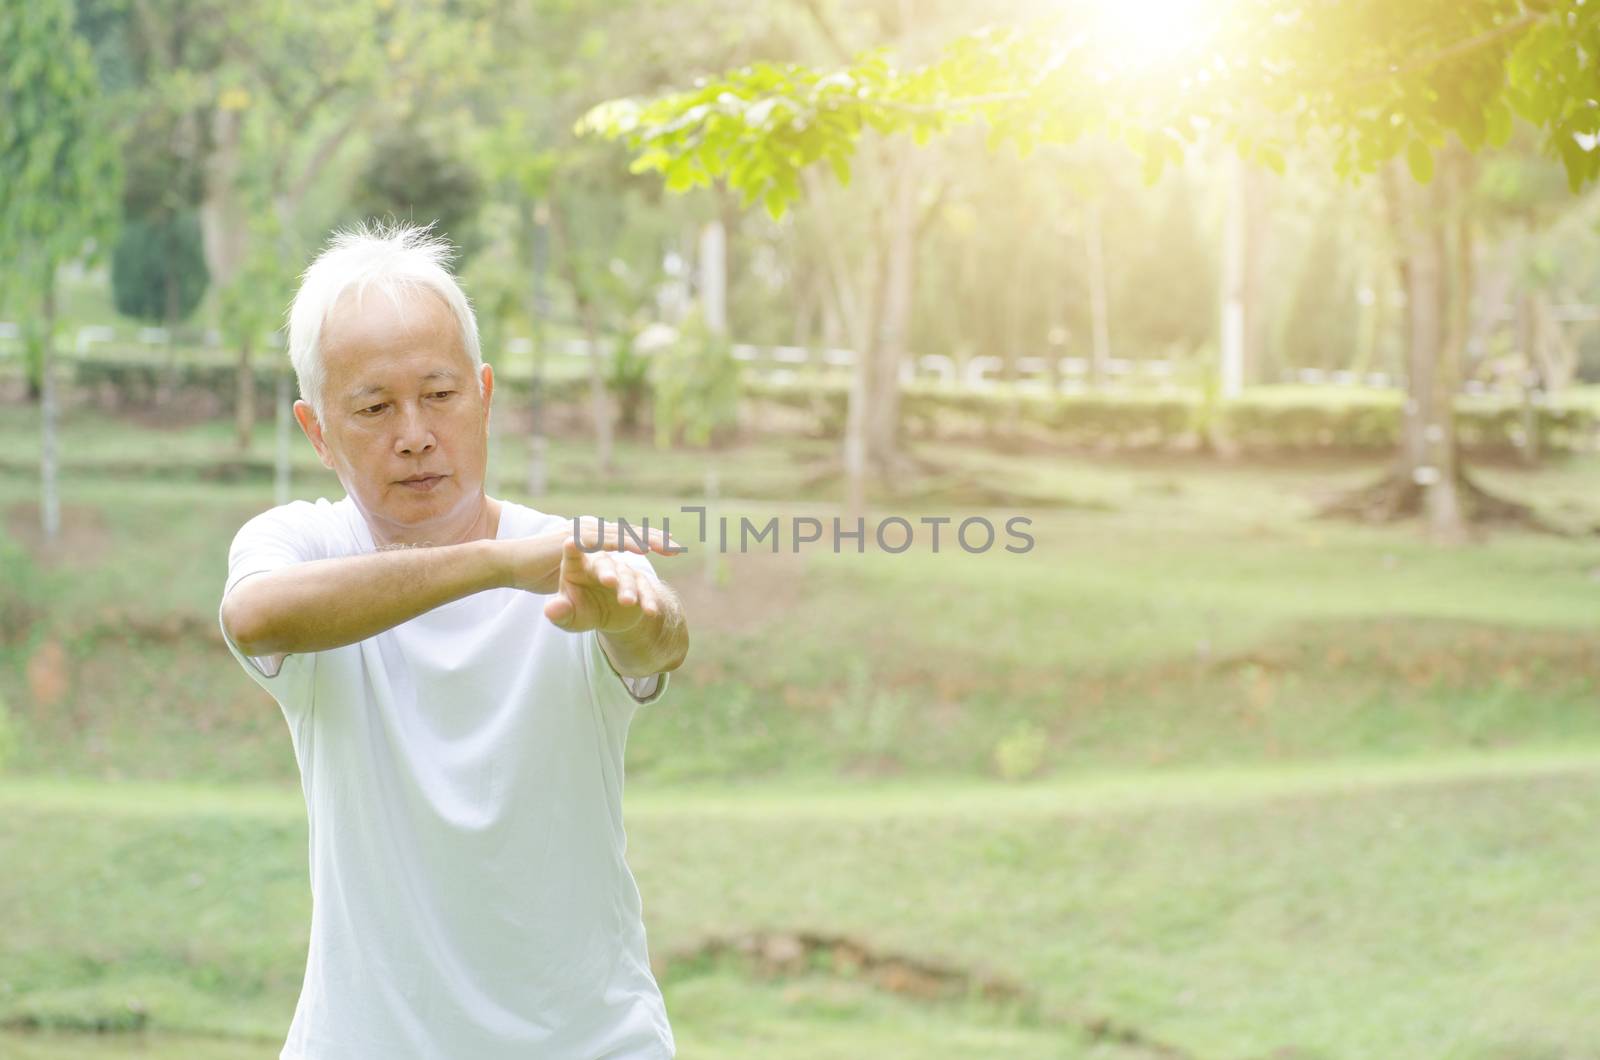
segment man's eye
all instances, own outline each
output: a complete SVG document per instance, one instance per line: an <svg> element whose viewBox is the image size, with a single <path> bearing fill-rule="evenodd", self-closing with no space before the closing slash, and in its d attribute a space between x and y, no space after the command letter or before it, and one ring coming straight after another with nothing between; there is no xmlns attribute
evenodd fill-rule
<svg viewBox="0 0 1600 1060"><path fill-rule="evenodd" d="M382 403L360 410L364 414L374 413L384 408L386 403Z"/></svg>
<svg viewBox="0 0 1600 1060"><path fill-rule="evenodd" d="M440 392L437 392L429 396L442 398L446 398L453 395L454 391L444 391Z"/></svg>

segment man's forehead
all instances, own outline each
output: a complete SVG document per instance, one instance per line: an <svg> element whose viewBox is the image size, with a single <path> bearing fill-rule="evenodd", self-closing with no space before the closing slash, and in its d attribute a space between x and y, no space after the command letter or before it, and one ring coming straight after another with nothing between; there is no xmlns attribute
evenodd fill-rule
<svg viewBox="0 0 1600 1060"><path fill-rule="evenodd" d="M323 323L323 342L330 347L377 342L392 342L429 335L459 333L454 316L444 298L433 289L404 286L391 290L365 289L353 286L343 291L326 313Z"/></svg>
<svg viewBox="0 0 1600 1060"><path fill-rule="evenodd" d="M368 290L360 299L352 288L343 293L325 319L322 354L329 381L345 394L371 393L390 386L445 379L459 382L467 354L454 317L441 296L428 289L397 291L393 300L387 293Z"/></svg>

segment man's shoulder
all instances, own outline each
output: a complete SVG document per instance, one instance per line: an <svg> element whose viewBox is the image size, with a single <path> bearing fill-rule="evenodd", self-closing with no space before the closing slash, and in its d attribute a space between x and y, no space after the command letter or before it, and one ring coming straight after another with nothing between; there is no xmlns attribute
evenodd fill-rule
<svg viewBox="0 0 1600 1060"><path fill-rule="evenodd" d="M264 540L306 542L318 549L331 548L333 543L347 538L352 501L346 497L338 501L319 498L314 501L297 499L259 511L245 520L235 533L235 544Z"/></svg>
<svg viewBox="0 0 1600 1060"><path fill-rule="evenodd" d="M502 538L534 536L551 530L568 520L567 516L549 513L505 498L498 498L501 510L502 527L498 536Z"/></svg>
<svg viewBox="0 0 1600 1060"><path fill-rule="evenodd" d="M325 496L313 500L298 498L260 510L256 516L300 517L304 518L341 512L353 503L349 496L345 496L337 501L331 501Z"/></svg>

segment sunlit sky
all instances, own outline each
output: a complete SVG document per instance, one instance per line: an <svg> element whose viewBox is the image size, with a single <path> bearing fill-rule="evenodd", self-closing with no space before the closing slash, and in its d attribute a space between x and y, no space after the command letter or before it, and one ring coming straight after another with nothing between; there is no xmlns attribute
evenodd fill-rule
<svg viewBox="0 0 1600 1060"><path fill-rule="evenodd" d="M1184 54L1202 46L1215 30L1218 6L1209 0L1095 0L1086 10L1093 22L1093 39L1107 49L1106 59L1108 66L1121 72L1155 72L1175 64Z"/></svg>

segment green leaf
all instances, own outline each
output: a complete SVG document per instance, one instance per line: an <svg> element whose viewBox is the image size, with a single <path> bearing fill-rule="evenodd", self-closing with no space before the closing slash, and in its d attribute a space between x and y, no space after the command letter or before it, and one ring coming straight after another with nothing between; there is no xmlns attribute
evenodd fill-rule
<svg viewBox="0 0 1600 1060"><path fill-rule="evenodd" d="M664 171L666 185L668 192L679 193L687 191L694 186L696 177L694 170L694 164L691 159L680 157L667 166Z"/></svg>
<svg viewBox="0 0 1600 1060"><path fill-rule="evenodd" d="M846 186L850 183L851 176L851 169L848 155L841 150L828 155L828 160L839 183Z"/></svg>
<svg viewBox="0 0 1600 1060"><path fill-rule="evenodd" d="M1408 143L1406 157L1409 169L1415 180L1424 184L1431 181L1434 171L1434 161L1431 149L1421 140L1413 139Z"/></svg>
<svg viewBox="0 0 1600 1060"><path fill-rule="evenodd" d="M781 220L788 208L782 190L775 185L769 189L764 197L764 205L767 212L774 221Z"/></svg>
<svg viewBox="0 0 1600 1060"><path fill-rule="evenodd" d="M1513 130L1513 116L1511 110L1503 99L1497 98L1490 103L1485 112L1485 127L1486 139L1491 146L1502 147L1509 141Z"/></svg>

